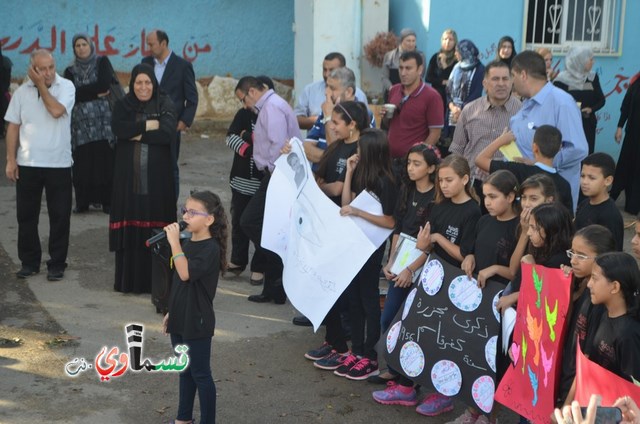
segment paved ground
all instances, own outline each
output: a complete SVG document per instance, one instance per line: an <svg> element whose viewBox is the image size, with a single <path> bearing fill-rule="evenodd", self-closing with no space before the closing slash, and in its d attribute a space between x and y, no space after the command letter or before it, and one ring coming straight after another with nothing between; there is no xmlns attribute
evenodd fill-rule
<svg viewBox="0 0 640 424"><path fill-rule="evenodd" d="M175 416L177 401L177 375L169 373L127 373L108 382L101 382L93 369L72 378L64 374L65 364L77 357L92 362L103 346L117 346L121 351L126 349L124 325L135 322L145 325L144 356L157 360L169 358L172 352L168 339L160 334L161 318L152 306L148 295L123 295L112 291L114 258L107 246L107 216L97 210L73 217L68 269L63 282L47 282L45 272L26 280L17 280L13 274L20 268L16 250L15 187L4 178L0 179L0 269L0 338L6 341L0 345L0 423L42 422L47 423L164 423ZM296 314L292 305L254 304L246 301L246 296L258 290L248 284L248 275L246 271L242 276L222 278L214 305L217 317L217 327L213 345L212 367L218 390L218 423L277 423L330 422L334 423L423 422L442 423L454 418L454 413L439 419L427 419L416 414L411 408L382 406L372 401L370 392L378 388L364 382L352 382L314 368L303 356L306 350L321 343L324 333L313 334L311 329L291 326L291 318ZM184 138L181 161L181 199L192 187L207 188L217 191L228 206L231 197L227 181L232 155L223 141L224 133L211 131L207 134L193 133ZM46 247L47 222L44 202L40 237ZM513 422L513 415L506 414L501 422ZM6 340L18 339L15 346ZM457 404L456 414L464 407ZM6 150L2 139L0 151Z"/></svg>

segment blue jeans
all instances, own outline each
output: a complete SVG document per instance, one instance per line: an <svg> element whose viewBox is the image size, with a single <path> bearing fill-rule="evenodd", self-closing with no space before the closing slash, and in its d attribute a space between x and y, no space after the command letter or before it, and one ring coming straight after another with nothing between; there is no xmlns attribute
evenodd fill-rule
<svg viewBox="0 0 640 424"><path fill-rule="evenodd" d="M171 334L171 342L173 347L183 344L188 346L189 364L188 368L181 372L179 376L179 402L178 411L176 419L187 421L192 420L194 402L197 389L199 397L200 409L200 423L205 424L210 424L215 423L216 401L216 388L211 373L210 363L211 357L211 337L185 340L179 335L175 334Z"/></svg>
<svg viewBox="0 0 640 424"><path fill-rule="evenodd" d="M385 300L381 318L381 327L383 332L387 331L396 314L400 310L412 288L412 285L406 288L394 287L395 283L389 280L389 286Z"/></svg>

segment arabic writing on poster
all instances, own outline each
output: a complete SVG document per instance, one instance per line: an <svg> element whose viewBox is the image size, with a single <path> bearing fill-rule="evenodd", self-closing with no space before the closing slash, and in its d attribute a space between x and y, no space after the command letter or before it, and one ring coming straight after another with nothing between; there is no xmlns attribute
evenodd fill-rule
<svg viewBox="0 0 640 424"><path fill-rule="evenodd" d="M75 358L65 365L65 373L71 377L75 377L88 370L94 369L102 382L107 382L124 374L129 370L134 372L145 371L157 371L180 372L189 366L188 346L184 345L176 345L174 349L176 356L155 363L148 359L142 359L142 352L144 329L142 324L128 324L125 328L128 352L121 352L117 346L111 347L103 346L93 361L88 361L84 358Z"/></svg>
<svg viewBox="0 0 640 424"><path fill-rule="evenodd" d="M417 383L430 387L447 396L458 396L467 404L476 406L487 414L492 410L495 387L496 355L500 316L495 307L502 285L490 280L483 289L479 288L475 279L469 279L460 269L449 264L433 253L401 309L396 316L386 335L385 356L389 364Z"/></svg>
<svg viewBox="0 0 640 424"><path fill-rule="evenodd" d="M0 42L3 52L15 51L20 54L27 55L38 49L44 49L65 54L67 50L72 51L71 43L73 34L68 35L66 29L59 29L57 25L53 25L47 31L41 23L36 23L38 36L34 39L18 35L0 36ZM117 40L112 33L115 27L101 33L100 24L94 24L93 29L89 34L95 46L97 56L121 56L125 58L136 56L143 57L148 56L152 53L147 49L146 38L146 30L142 29L139 34L135 34L124 38L124 40ZM194 62L200 54L211 53L212 48L209 43L202 41L194 41L195 37L191 36L189 41L186 42L175 52L189 62Z"/></svg>
<svg viewBox="0 0 640 424"><path fill-rule="evenodd" d="M511 363L496 392L496 400L535 423L549 423L555 406L555 395L556 381L561 360L567 314L570 296L571 276L565 276L562 270L527 264L522 264L522 283L518 300L516 321L513 334L513 341L509 348Z"/></svg>

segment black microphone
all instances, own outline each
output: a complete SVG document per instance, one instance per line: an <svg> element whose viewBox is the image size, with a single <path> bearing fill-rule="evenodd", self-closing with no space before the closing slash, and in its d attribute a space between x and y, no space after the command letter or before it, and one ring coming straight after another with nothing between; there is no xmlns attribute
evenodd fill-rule
<svg viewBox="0 0 640 424"><path fill-rule="evenodd" d="M161 231L161 232L148 239L145 243L146 247L149 247L154 244L162 240L166 239L167 235L165 231ZM185 230L188 225L186 222L180 220L179 225L179 230L181 231Z"/></svg>

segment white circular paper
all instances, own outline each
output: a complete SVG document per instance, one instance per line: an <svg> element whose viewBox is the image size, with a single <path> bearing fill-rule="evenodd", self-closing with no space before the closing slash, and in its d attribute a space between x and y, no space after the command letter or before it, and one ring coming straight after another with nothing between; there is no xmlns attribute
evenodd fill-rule
<svg viewBox="0 0 640 424"><path fill-rule="evenodd" d="M496 372L496 359L497 341L498 335L491 337L488 341L485 346L485 358L488 364L493 371Z"/></svg>
<svg viewBox="0 0 640 424"><path fill-rule="evenodd" d="M477 281L474 279L469 279L466 275L462 275L453 279L450 284L449 289L449 296L450 300L455 306L464 311L469 312L473 311L478 308L482 300L482 289L477 286Z"/></svg>
<svg viewBox="0 0 640 424"><path fill-rule="evenodd" d="M477 406L486 413L490 413L493 405L495 388L495 384L492 378L485 375L475 380L472 386L472 396Z"/></svg>
<svg viewBox="0 0 640 424"><path fill-rule="evenodd" d="M501 290L495 295L493 300L492 303L492 310L496 319L500 324L501 321L501 316L496 306L498 302L503 291Z"/></svg>
<svg viewBox="0 0 640 424"><path fill-rule="evenodd" d="M441 289L444 278L444 270L442 264L437 260L432 260L427 263L423 270L421 274L420 281L426 293L433 296Z"/></svg>
<svg viewBox="0 0 640 424"><path fill-rule="evenodd" d="M402 316L402 320L406 319L407 316L411 307L417 292L417 288L413 288L409 294L408 294L406 299L405 302Z"/></svg>
<svg viewBox="0 0 640 424"><path fill-rule="evenodd" d="M421 374L424 369L425 361L423 351L417 343L412 341L409 341L403 345L399 355L400 363L404 371L408 377L416 377Z"/></svg>
<svg viewBox="0 0 640 424"><path fill-rule="evenodd" d="M395 348L399 335L402 324L402 321L398 321L389 329L386 340L386 345L388 353L391 353Z"/></svg>
<svg viewBox="0 0 640 424"><path fill-rule="evenodd" d="M434 386L437 391L446 396L456 396L460 390L462 382L462 377L460 369L453 361L447 360L440 360L432 367L431 374L431 378Z"/></svg>

